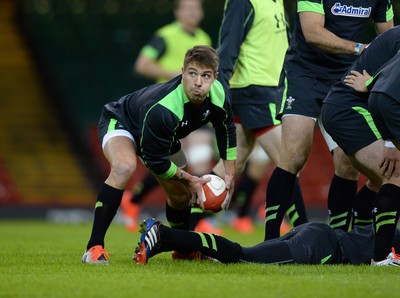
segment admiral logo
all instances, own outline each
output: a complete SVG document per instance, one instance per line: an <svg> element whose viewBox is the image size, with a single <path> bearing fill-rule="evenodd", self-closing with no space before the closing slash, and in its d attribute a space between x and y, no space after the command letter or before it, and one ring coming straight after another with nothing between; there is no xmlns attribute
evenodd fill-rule
<svg viewBox="0 0 400 298"><path fill-rule="evenodd" d="M369 17L371 13L371 7L363 8L365 7L358 7L343 5L339 2L338 2L336 3L335 3L331 10L332 14L334 15L341 16L360 17L365 18L369 18Z"/></svg>

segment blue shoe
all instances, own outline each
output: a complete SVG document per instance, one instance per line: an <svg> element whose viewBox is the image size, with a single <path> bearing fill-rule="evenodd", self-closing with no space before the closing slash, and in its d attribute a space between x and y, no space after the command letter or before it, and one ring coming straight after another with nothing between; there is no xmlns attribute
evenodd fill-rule
<svg viewBox="0 0 400 298"><path fill-rule="evenodd" d="M160 236L159 227L162 223L153 218L148 218L140 224L141 229L140 230L141 236L140 241L137 248L135 249L135 253L132 259L138 264L146 265L149 258L161 252L160 247Z"/></svg>

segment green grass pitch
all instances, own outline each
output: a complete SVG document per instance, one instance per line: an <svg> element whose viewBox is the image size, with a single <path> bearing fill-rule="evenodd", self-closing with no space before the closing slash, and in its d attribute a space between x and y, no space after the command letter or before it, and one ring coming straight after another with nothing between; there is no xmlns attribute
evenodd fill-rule
<svg viewBox="0 0 400 298"><path fill-rule="evenodd" d="M108 266L81 265L80 260L91 230L91 224L56 224L43 221L4 221L0 222L0 297L191 297L350 297L396 297L400 290L399 268L379 268L366 266L298 265L274 265L244 264L226 265L208 261L172 261L170 253L160 254L151 259L147 266L140 266L133 263L131 257L139 237L139 233L128 232L122 225L113 223L106 236L106 247L110 253ZM256 232L250 235L241 235L224 226L225 236L244 245L256 244L263 236L263 227L258 227Z"/></svg>

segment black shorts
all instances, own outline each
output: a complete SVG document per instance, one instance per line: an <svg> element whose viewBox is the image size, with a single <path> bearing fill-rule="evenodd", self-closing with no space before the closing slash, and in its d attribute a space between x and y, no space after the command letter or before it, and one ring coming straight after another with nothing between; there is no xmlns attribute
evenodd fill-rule
<svg viewBox="0 0 400 298"><path fill-rule="evenodd" d="M317 119L320 115L322 103L330 88L338 80L323 80L300 74L289 71L281 75L278 91L277 112L277 118L280 119L283 115L290 114L308 116Z"/></svg>
<svg viewBox="0 0 400 298"><path fill-rule="evenodd" d="M367 109L360 107L344 107L329 103L324 103L321 112L321 120L325 129L342 150L347 154L352 154L382 138L372 119L371 115Z"/></svg>
<svg viewBox="0 0 400 298"><path fill-rule="evenodd" d="M136 148L136 143L134 137L131 132L127 130L121 122L116 119L112 118L108 115L108 113L103 110L102 114L98 123L98 137L103 148L108 139L114 136L123 136L127 137L132 140Z"/></svg>
<svg viewBox="0 0 400 298"><path fill-rule="evenodd" d="M293 256L293 263L302 264L336 264L341 263L342 255L339 242L335 232L330 226L324 223L311 222L300 225L296 227L279 239L286 242Z"/></svg>
<svg viewBox="0 0 400 298"><path fill-rule="evenodd" d="M137 149L137 145L138 139L135 140L135 137L121 122L114 118L112 118L106 113L108 112L103 112L101 117L98 123L98 137L103 149L107 141L111 138L115 136L122 136L127 137L132 140L136 149ZM180 141L176 139L176 141L172 143L170 149L171 155L178 153L181 149L182 146ZM182 167L187 162L179 160L175 163L180 163ZM141 156L140 150L137 154ZM204 129L209 129L205 127Z"/></svg>
<svg viewBox="0 0 400 298"><path fill-rule="evenodd" d="M251 85L245 88L231 89L230 93L232 97L232 108L235 119L239 121L245 129L252 129L269 127L280 124L280 121L275 119L276 113L276 109L277 87L271 87Z"/></svg>
<svg viewBox="0 0 400 298"><path fill-rule="evenodd" d="M369 99L369 106L370 112L374 120L375 124L382 136L383 140L391 140L400 141L400 102L386 94L377 92L371 92Z"/></svg>

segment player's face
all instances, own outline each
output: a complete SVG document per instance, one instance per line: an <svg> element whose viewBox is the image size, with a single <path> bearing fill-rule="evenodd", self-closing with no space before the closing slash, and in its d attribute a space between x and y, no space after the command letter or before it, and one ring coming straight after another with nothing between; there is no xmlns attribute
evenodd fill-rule
<svg viewBox="0 0 400 298"><path fill-rule="evenodd" d="M203 18L203 12L202 5L200 0L181 0L178 8L175 13L176 14L176 18L185 26L196 27L198 27L200 23Z"/></svg>
<svg viewBox="0 0 400 298"><path fill-rule="evenodd" d="M213 83L217 77L218 73L212 69L208 67L201 66L197 64L193 63L189 63L186 68L187 69L182 69L182 73L183 87L186 95L191 103L199 105L203 103Z"/></svg>

